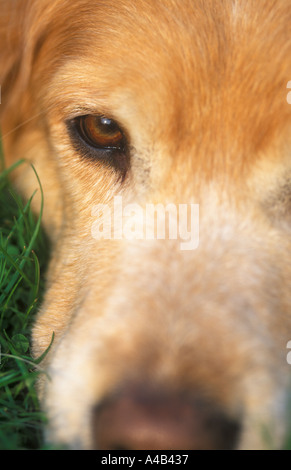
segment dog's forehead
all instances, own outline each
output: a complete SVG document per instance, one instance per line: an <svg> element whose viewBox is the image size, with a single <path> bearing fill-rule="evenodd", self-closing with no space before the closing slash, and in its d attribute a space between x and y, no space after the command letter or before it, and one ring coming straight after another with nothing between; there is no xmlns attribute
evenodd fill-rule
<svg viewBox="0 0 291 470"><path fill-rule="evenodd" d="M133 121L136 135L148 135L151 139L172 147L173 155L182 146L184 150L191 149L195 140L197 154L201 151L204 155L206 142L210 153L217 153L218 147L223 154L243 151L245 162L247 155L259 154L279 133L283 133L290 120L290 110L286 101L287 92L286 87L290 74L291 43L287 33L291 20L291 2L274 2L272 7L264 0L265 11L257 23L252 19L256 13L256 2L224 1L210 0L206 2L183 0L183 9L178 1L164 0L157 2L146 0L97 2L88 9L89 2L84 0L75 20L65 24L56 22L52 33L58 32L53 40L61 42L62 46L58 48L44 48L43 61L50 64L54 61L46 60L53 50L62 50L62 55L56 62L58 66L52 89L57 100L59 88L61 99L69 101L68 106L72 111L79 106L108 111L130 129ZM243 2L244 6L243 15L240 9Z"/></svg>

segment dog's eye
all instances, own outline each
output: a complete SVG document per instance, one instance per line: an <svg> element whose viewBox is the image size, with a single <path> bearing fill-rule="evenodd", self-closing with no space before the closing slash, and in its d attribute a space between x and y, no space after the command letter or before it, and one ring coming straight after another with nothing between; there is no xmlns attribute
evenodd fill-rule
<svg viewBox="0 0 291 470"><path fill-rule="evenodd" d="M119 126L116 121L103 115L97 115L89 114L76 117L66 122L67 129L72 143L76 151L82 158L92 162L100 162L107 166L115 169L121 176L123 181L130 167L130 159L129 142L126 135Z"/></svg>
<svg viewBox="0 0 291 470"><path fill-rule="evenodd" d="M119 150L123 150L125 141L123 133L115 121L104 116L87 115L76 118L76 124L78 132L86 143L98 149Z"/></svg>

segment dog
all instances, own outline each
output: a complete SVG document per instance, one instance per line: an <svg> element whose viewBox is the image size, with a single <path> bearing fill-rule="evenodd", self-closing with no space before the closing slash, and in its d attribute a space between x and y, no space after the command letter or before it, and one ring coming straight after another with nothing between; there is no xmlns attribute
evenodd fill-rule
<svg viewBox="0 0 291 470"><path fill-rule="evenodd" d="M53 341L45 360L46 376L39 383L39 395L49 422L46 432L46 441L72 449L251 449L282 448L288 426L287 406L290 375L287 344L291 337L291 107L287 99L291 73L291 0L94 0L25 0L1 1L0 38L1 129L7 165L22 157L36 168L44 191L43 225L51 239L52 253L46 281L46 293L32 332L34 354L39 357ZM144 230L158 219L141 217L149 205L172 208L164 222L166 230L175 218L178 229L173 236L144 236ZM16 170L14 184L27 199L39 185L29 163ZM35 212L40 211L40 190L32 201ZM189 222L195 221L193 232L189 230ZM174 208L183 208L176 218ZM122 202L122 213L114 217ZM114 229L124 223L122 231Z"/></svg>

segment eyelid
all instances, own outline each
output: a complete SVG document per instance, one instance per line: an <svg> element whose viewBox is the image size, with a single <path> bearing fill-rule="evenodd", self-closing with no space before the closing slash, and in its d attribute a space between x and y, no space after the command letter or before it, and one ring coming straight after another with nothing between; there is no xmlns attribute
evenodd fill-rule
<svg viewBox="0 0 291 470"><path fill-rule="evenodd" d="M123 182L130 167L130 148L127 135L117 121L116 121L110 117L102 115L102 116L114 121L120 130L123 137L122 144L119 148L97 147L89 143L80 135L79 128L79 120L86 115L72 117L65 122L70 139L75 150L83 160L89 161L93 164L99 162L108 167L117 171L119 175L119 179Z"/></svg>

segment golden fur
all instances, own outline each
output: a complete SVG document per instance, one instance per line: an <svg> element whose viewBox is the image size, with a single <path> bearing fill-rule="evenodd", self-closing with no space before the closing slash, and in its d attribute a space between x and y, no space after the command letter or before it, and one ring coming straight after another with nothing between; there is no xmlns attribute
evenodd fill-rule
<svg viewBox="0 0 291 470"><path fill-rule="evenodd" d="M274 447L282 445L286 428L286 404L291 367L286 360L286 345L291 336L291 107L287 102L287 84L291 79L291 0L98 0L94 2L86 0L1 0L0 45L1 123L4 147L8 163L23 157L34 163L44 188L45 200L44 225L52 239L53 251L47 282L47 291L33 331L34 352L38 356L47 347L54 331L55 340L47 360L47 368L52 380L42 383L40 395L50 421L47 439L76 448L102 447L92 432L92 409L117 391L139 386L175 396L185 393L211 403L241 425L236 448L265 448L263 428L268 427ZM196 203L200 205L200 240L198 250L180 251L177 240L99 240L92 238L92 207L98 203L112 204L115 195L121 195L129 202ZM125 129L130 141L130 167L124 179L118 177L115 170L99 161L83 158L73 146L65 124L83 110L83 114L100 114L112 117ZM219 447L215 438L198 444L199 424L191 442L147 437L144 442L134 440L130 434L128 446L132 448ZM17 174L15 184L26 197L38 186L33 172L28 165ZM35 210L39 209L39 199L34 198ZM147 424L153 436L155 424Z"/></svg>

